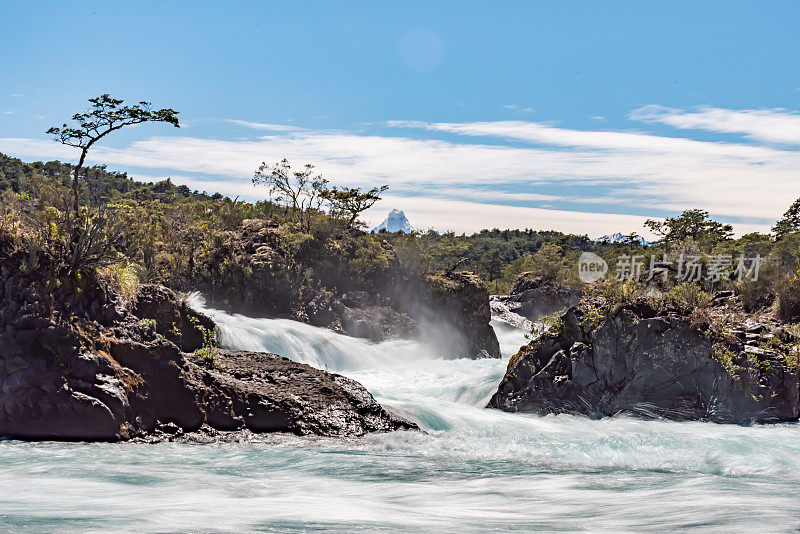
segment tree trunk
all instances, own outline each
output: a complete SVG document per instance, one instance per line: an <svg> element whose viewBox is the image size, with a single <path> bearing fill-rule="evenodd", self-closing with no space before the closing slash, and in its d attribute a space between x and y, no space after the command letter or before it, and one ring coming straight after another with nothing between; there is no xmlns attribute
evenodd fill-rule
<svg viewBox="0 0 800 534"><path fill-rule="evenodd" d="M79 179L80 171L85 161L86 156L88 147L82 150L81 156L79 161L77 165L74 170L73 181L73 208L74 220L77 221L79 213Z"/></svg>

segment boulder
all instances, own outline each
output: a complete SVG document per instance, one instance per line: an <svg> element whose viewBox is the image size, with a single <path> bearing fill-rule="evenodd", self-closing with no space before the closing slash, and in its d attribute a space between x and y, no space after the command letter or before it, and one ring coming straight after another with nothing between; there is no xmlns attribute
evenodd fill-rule
<svg viewBox="0 0 800 534"><path fill-rule="evenodd" d="M220 350L212 365L198 355L187 355L188 364L187 383L196 390L199 405L204 409L207 423L212 427L221 430L247 429L254 432L291 432L299 435L360 436L367 433L416 428L416 425L391 414L382 408L363 386L348 378L316 369L273 354L240 351Z"/></svg>
<svg viewBox="0 0 800 534"><path fill-rule="evenodd" d="M355 337L367 338L373 341L381 341L394 338L408 338L417 334L417 323L410 317L387 306L366 306L358 308L345 307L342 312L341 321L342 332Z"/></svg>

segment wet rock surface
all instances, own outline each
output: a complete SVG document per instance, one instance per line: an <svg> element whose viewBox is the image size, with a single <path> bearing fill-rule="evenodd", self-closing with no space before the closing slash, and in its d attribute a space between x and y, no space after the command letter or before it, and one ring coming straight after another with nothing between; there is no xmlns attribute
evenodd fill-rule
<svg viewBox="0 0 800 534"><path fill-rule="evenodd" d="M392 415L381 407L367 390L358 383L343 376L325 372L273 354L238 351L220 350L212 365L195 355L187 355L188 367L186 374L187 383L196 391L199 405L204 408L207 425L220 430L232 430L244 428L254 432L289 432L300 435L345 436L360 436L367 433L416 428L414 424Z"/></svg>
<svg viewBox="0 0 800 534"><path fill-rule="evenodd" d="M163 286L152 284L147 284L139 287L131 312L140 319L148 319L155 322L156 333L175 343L183 352L191 352L201 347L204 342L202 328L214 330L215 326L213 321L204 315L193 310L171 290Z"/></svg>

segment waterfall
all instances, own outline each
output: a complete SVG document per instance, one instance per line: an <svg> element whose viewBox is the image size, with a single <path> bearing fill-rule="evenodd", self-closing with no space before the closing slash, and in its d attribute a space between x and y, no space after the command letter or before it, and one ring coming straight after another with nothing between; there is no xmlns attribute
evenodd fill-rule
<svg viewBox="0 0 800 534"><path fill-rule="evenodd" d="M194 293L187 298L190 306L214 319L218 326L222 344L234 349L271 352L317 368L346 375L361 382L380 400L407 405L412 398L419 402L426 398L426 408L430 400L448 401L483 407L496 388L505 369L507 357L515 352L525 341L524 332L500 322L494 323L505 358L501 359L452 359L435 347L416 340L395 339L378 342L346 336L326 329L286 319L253 318L209 308L200 294Z"/></svg>

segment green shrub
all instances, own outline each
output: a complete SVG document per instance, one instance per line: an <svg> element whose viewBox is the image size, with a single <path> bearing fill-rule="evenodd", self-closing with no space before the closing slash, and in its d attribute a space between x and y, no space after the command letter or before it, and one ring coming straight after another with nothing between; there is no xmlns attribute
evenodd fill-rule
<svg viewBox="0 0 800 534"><path fill-rule="evenodd" d="M800 318L800 268L791 280L778 285L776 289L776 311L779 318L787 321L791 321Z"/></svg>
<svg viewBox="0 0 800 534"><path fill-rule="evenodd" d="M157 329L157 323L155 319L148 318L144 318L139 320L139 325L140 325L153 331L154 333Z"/></svg>
<svg viewBox="0 0 800 534"><path fill-rule="evenodd" d="M193 352L202 358L206 364L213 367L216 363L218 356L218 350L221 346L216 331L211 329L200 326L203 334L203 343L201 347Z"/></svg>
<svg viewBox="0 0 800 534"><path fill-rule="evenodd" d="M598 287L599 293L605 301L608 307L612 307L629 305L645 299L647 292L647 287L644 283L635 281L626 281L610 280L610 281Z"/></svg>
<svg viewBox="0 0 800 534"><path fill-rule="evenodd" d="M731 377L738 377L742 370L742 368L736 363L739 355L732 351L723 343L715 343L712 347L712 357L717 360Z"/></svg>
<svg viewBox="0 0 800 534"><path fill-rule="evenodd" d="M126 262L122 262L99 269L98 273L100 277L106 280L123 299L130 301L134 298L138 290L139 284L139 268L133 264Z"/></svg>
<svg viewBox="0 0 800 534"><path fill-rule="evenodd" d="M710 295L701 289L699 285L693 282L683 282L670 289L666 294L666 300L681 311L687 312L710 305L712 299Z"/></svg>
<svg viewBox="0 0 800 534"><path fill-rule="evenodd" d="M589 331L593 330L601 324L605 318L604 310L598 307L589 307L580 320L580 324L585 330Z"/></svg>
<svg viewBox="0 0 800 534"><path fill-rule="evenodd" d="M565 328L565 324L559 312L557 312L552 314L541 317L539 321L543 333L547 333L555 335L558 335L563 332ZM535 333L537 328L534 323L532 333Z"/></svg>

